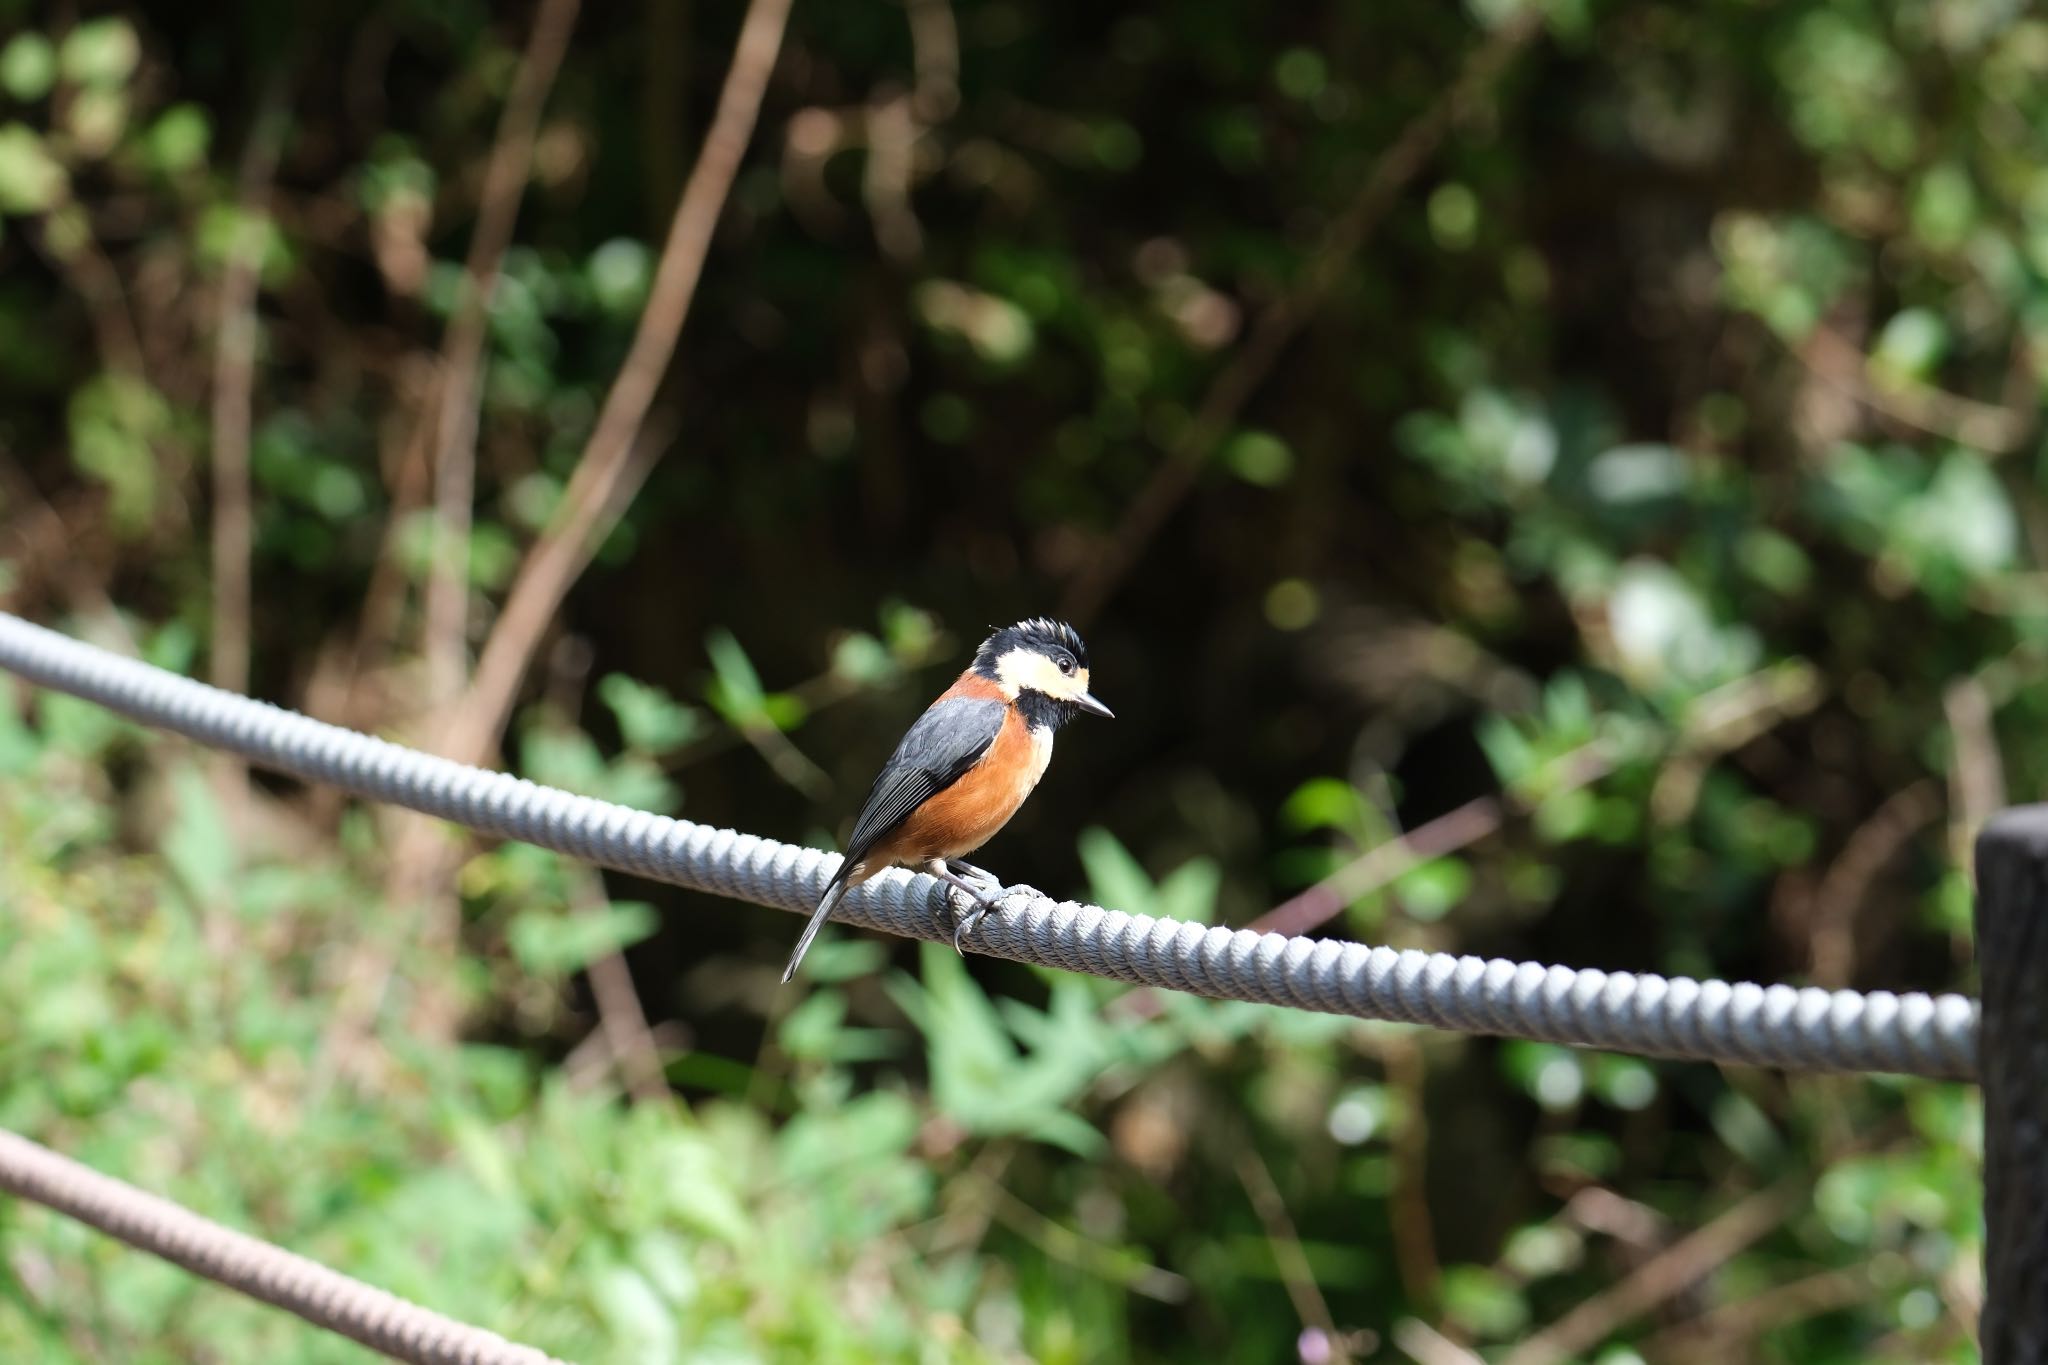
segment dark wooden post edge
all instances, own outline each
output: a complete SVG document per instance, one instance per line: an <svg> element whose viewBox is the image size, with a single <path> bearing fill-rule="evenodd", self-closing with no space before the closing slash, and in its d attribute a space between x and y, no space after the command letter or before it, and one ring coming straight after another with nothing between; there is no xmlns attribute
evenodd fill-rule
<svg viewBox="0 0 2048 1365"><path fill-rule="evenodd" d="M2004 811L1988 822L1977 841L1975 922L1982 997L1979 1055L1985 1130L1986 1293L1979 1329L1985 1365L2034 1365L2048 1362L2048 805L2033 805Z"/></svg>

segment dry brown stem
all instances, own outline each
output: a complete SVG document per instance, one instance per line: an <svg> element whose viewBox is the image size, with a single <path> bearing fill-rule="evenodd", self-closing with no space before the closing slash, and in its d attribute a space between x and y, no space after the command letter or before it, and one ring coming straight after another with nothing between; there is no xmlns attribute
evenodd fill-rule
<svg viewBox="0 0 2048 1365"><path fill-rule="evenodd" d="M1986 403L1915 381L1887 380L1873 374L1868 356L1858 344L1826 325L1815 328L1794 353L1818 379L1870 410L1910 428L1998 456L2018 450L2035 429L2039 418L2033 409Z"/></svg>
<svg viewBox="0 0 2048 1365"><path fill-rule="evenodd" d="M1583 1356L1616 1330L1698 1284L1722 1264L1779 1226L1798 1202L1795 1187L1788 1182L1746 1197L1694 1232L1656 1254L1609 1289L1589 1299L1505 1355L1502 1365L1554 1365Z"/></svg>
<svg viewBox="0 0 2048 1365"><path fill-rule="evenodd" d="M504 607L486 641L471 685L453 712L440 746L444 754L465 762L482 762L502 731L518 689L554 613L651 464L654 451L636 458L649 408L671 360L698 283L716 225L756 123L765 88L778 56L790 0L751 0L705 145L684 187L633 344L603 406L556 514L519 567Z"/></svg>
<svg viewBox="0 0 2048 1365"><path fill-rule="evenodd" d="M610 951L593 960L586 968L607 1048L622 1084L634 1099L643 1103L667 1102L671 1097L659 1048L622 952ZM591 913L602 909L607 901L601 877L594 869L578 869L575 908L578 913Z"/></svg>
<svg viewBox="0 0 2048 1365"><path fill-rule="evenodd" d="M267 207L284 136L283 84L274 81L244 149L238 173L237 218L219 288L211 408L213 630L208 673L214 685L234 693L247 693L250 681L253 516L249 466L257 340L256 306L265 244ZM220 772L230 787L241 787L247 767L230 756L220 756Z"/></svg>
<svg viewBox="0 0 2048 1365"><path fill-rule="evenodd" d="M1812 983L1832 990L1846 987L1854 977L1856 961L1856 933L1861 911L1880 873L1918 832L1938 819L1943 809L1940 784L1928 777L1895 792L1854 830L1815 891L1810 937Z"/></svg>
<svg viewBox="0 0 2048 1365"><path fill-rule="evenodd" d="M1331 1362L1340 1363L1350 1359L1313 1272L1284 1199L1266 1163L1248 1142L1239 1143L1238 1176L1265 1231L1287 1293L1303 1326L1320 1330L1329 1344Z"/></svg>
<svg viewBox="0 0 2048 1365"><path fill-rule="evenodd" d="M438 751L462 763L484 763L501 734L521 681L560 602L638 487L669 432L648 430L647 418L657 387L670 362L709 249L711 238L753 130L788 19L789 0L750 0L712 126L683 190L635 337L553 519L523 560L467 689L442 715ZM397 838L385 895L393 905L421 905L444 879L457 849L431 821L412 821ZM388 947L366 955L351 975L329 1036L330 1044L354 1039L377 1010L394 961ZM453 909L445 906L424 925L424 937L444 948L454 942L457 926ZM417 1024L432 1033L453 1023L445 1002L429 1002Z"/></svg>
<svg viewBox="0 0 2048 1365"><path fill-rule="evenodd" d="M434 422L435 546L427 587L423 641L431 706L442 706L460 690L464 681L467 609L469 595L468 554L474 493L479 381L490 306L527 183L542 111L568 46L581 0L542 0L503 109L485 174L462 287L444 338Z"/></svg>

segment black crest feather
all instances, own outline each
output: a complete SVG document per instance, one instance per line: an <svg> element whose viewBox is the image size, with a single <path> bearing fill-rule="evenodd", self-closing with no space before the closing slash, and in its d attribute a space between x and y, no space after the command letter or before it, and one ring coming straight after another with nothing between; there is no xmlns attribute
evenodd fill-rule
<svg viewBox="0 0 2048 1365"><path fill-rule="evenodd" d="M1072 625L1045 617L1028 619L995 631L982 643L975 657L975 668L992 678L997 660L1012 649L1025 648L1056 657L1060 653L1071 655L1079 667L1089 667L1087 648Z"/></svg>

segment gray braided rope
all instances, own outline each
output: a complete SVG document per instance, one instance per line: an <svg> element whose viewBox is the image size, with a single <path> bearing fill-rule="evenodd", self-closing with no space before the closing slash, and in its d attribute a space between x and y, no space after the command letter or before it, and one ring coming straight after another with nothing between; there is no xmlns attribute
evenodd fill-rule
<svg viewBox="0 0 2048 1365"><path fill-rule="evenodd" d="M446 1317L218 1223L49 1150L25 1138L0 1129L0 1188L68 1215L119 1240L348 1337L391 1358L419 1365L563 1365L543 1352Z"/></svg>
<svg viewBox="0 0 2048 1365"><path fill-rule="evenodd" d="M1571 969L1258 933L1130 914L1018 892L968 938L973 947L990 955L1207 996L1641 1054L1816 1071L1881 1071L1970 1080L1976 1075L1978 1005L1963 996L1838 991ZM632 809L451 762L207 686L0 614L0 667L290 774L677 885L801 913L812 909L838 856ZM949 937L952 888L926 875L893 871L867 883L842 901L833 918L903 936L937 941Z"/></svg>

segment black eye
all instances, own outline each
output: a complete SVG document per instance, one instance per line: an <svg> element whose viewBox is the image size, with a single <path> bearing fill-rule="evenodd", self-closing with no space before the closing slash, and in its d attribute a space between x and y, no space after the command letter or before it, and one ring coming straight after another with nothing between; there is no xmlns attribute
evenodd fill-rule
<svg viewBox="0 0 2048 1365"><path fill-rule="evenodd" d="M1075 669L1075 660L1068 656L1060 656L1057 660L1057 667L1063 675L1071 676Z"/></svg>

